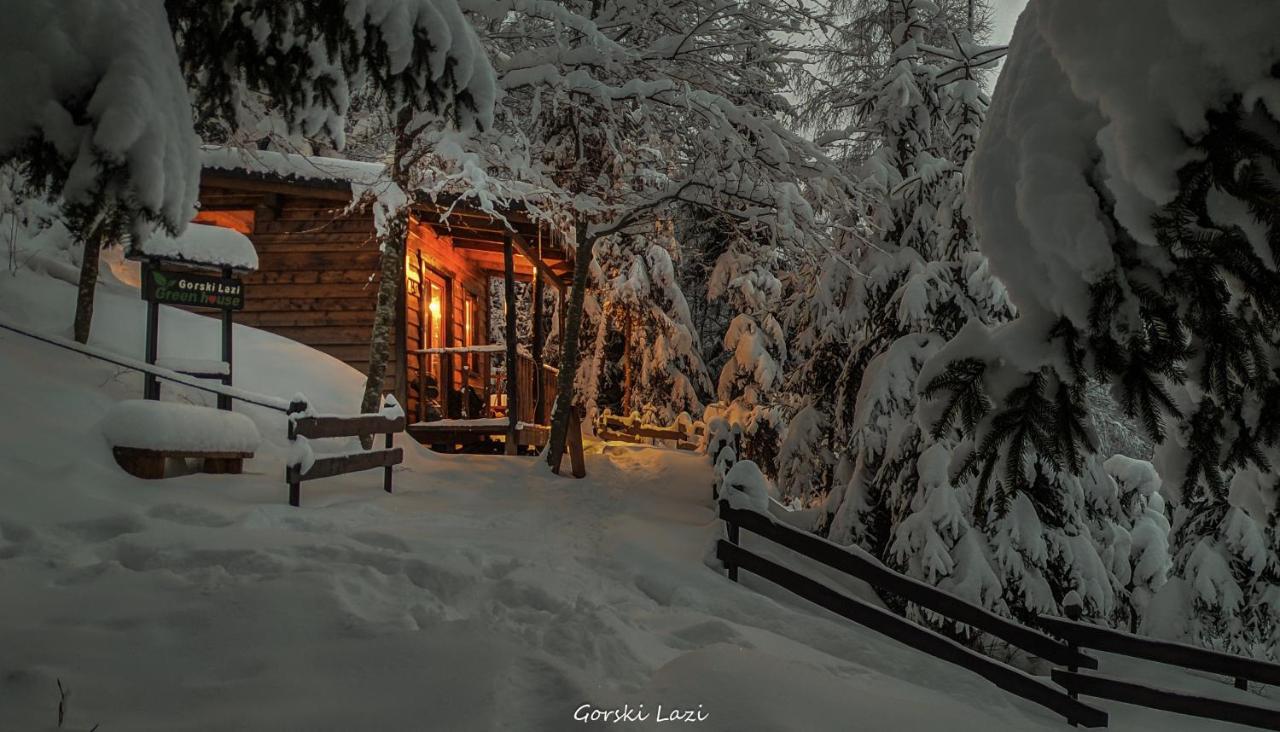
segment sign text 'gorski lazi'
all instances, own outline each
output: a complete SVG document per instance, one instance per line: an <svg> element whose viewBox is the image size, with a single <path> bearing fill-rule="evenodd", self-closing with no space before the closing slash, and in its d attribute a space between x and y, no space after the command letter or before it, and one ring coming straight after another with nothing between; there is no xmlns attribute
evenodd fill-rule
<svg viewBox="0 0 1280 732"><path fill-rule="evenodd" d="M227 310L241 310L244 306L244 286L240 279L152 269L144 278L143 296L146 300L164 304L213 308Z"/></svg>

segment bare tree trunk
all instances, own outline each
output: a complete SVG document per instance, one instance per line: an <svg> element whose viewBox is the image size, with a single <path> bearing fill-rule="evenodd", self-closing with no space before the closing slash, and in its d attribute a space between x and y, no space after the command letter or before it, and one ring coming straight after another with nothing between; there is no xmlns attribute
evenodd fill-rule
<svg viewBox="0 0 1280 732"><path fill-rule="evenodd" d="M78 292L74 317L73 336L78 343L87 343L90 332L94 309L95 293L99 272L100 254L103 243L103 232L105 228L101 223L92 228L83 241L83 251L78 286Z"/></svg>
<svg viewBox="0 0 1280 732"><path fill-rule="evenodd" d="M571 410L574 406L574 381L580 358L580 334L585 295L595 239L587 235L585 222L579 222L577 232L576 255L572 287L565 314L560 369L557 379L557 395L553 411L547 458L548 464L554 468L559 466L565 450Z"/></svg>
<svg viewBox="0 0 1280 732"><path fill-rule="evenodd" d="M378 412L388 362L390 357L399 290L404 284L403 269L410 210L406 207L397 212L388 223L387 231L382 243L382 251L380 261L380 278L375 316L370 345L370 357L366 383L361 405L361 413Z"/></svg>

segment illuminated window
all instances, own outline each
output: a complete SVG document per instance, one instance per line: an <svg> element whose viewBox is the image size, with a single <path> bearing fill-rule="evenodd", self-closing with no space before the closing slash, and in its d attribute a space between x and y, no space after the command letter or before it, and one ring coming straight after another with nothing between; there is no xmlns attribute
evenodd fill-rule
<svg viewBox="0 0 1280 732"><path fill-rule="evenodd" d="M228 228L247 235L252 233L254 228L254 210L214 210L212 211L201 211L194 217L194 222Z"/></svg>

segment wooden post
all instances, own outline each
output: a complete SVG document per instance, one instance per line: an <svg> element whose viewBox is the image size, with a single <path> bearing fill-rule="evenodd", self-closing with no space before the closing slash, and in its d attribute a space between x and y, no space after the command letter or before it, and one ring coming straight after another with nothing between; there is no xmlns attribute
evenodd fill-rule
<svg viewBox="0 0 1280 732"><path fill-rule="evenodd" d="M229 308L222 311L222 338L221 357L226 366L227 371L221 380L224 385L231 386L233 382L232 378L233 348L233 311ZM226 395L218 394L217 399L217 409L228 411L232 410L232 398ZM231 268L223 268L222 275L225 279L230 279L233 275Z"/></svg>
<svg viewBox="0 0 1280 732"><path fill-rule="evenodd" d="M289 486L289 505L296 507L300 506L301 465L286 465L286 480ZM287 414L288 418L288 438L292 444L298 437L293 415L306 412L308 408L307 402L298 398L290 403Z"/></svg>
<svg viewBox="0 0 1280 732"><path fill-rule="evenodd" d="M418 311L418 335L419 351L426 348L427 319L431 316L424 299L425 283L421 249L416 249L419 280L417 297ZM416 407L417 421L421 422L425 421L426 388L429 357L426 353L418 353L418 360L419 371L418 378L418 399Z"/></svg>
<svg viewBox="0 0 1280 732"><path fill-rule="evenodd" d="M158 328L159 304L152 299L148 301L147 306L145 345L145 362L150 365L155 365L158 357ZM144 378L144 399L153 400L160 400L160 386L158 378L149 372ZM142 268L142 276L145 280L151 276L151 264L144 262Z"/></svg>
<svg viewBox="0 0 1280 732"><path fill-rule="evenodd" d="M534 365L533 393L534 405L534 423L541 425L546 420L545 393L543 374L543 343L544 339L543 324L543 308L544 280L539 269L535 267L533 275L533 327L531 353Z"/></svg>
<svg viewBox="0 0 1280 732"><path fill-rule="evenodd" d="M586 476L585 461L582 440L582 430L577 408L575 407L569 422L569 433L567 437L567 444L571 462L571 469L573 477L581 479Z"/></svg>
<svg viewBox="0 0 1280 732"><path fill-rule="evenodd" d="M736 546L740 544L740 527L730 519L726 518L727 537L729 542ZM728 576L731 581L738 582L738 568L735 564L727 563L726 567ZM721 508L726 508L728 505L727 501L720 501ZM723 516L726 512L722 511Z"/></svg>
<svg viewBox="0 0 1280 732"><path fill-rule="evenodd" d="M508 425L505 453L514 456L518 451L518 432L517 428L518 414L517 326L517 317L515 295L513 242L510 233L504 237L504 284L506 327L506 366Z"/></svg>
<svg viewBox="0 0 1280 732"><path fill-rule="evenodd" d="M461 386L460 391L461 397L460 401L461 417L465 419L471 418L469 399L470 360L471 354L465 352L459 355L461 367Z"/></svg>
<svg viewBox="0 0 1280 732"><path fill-rule="evenodd" d="M387 464L384 468L384 491L390 494L393 492L392 483L392 466ZM387 432L385 438L385 448L389 450L393 448L393 432Z"/></svg>

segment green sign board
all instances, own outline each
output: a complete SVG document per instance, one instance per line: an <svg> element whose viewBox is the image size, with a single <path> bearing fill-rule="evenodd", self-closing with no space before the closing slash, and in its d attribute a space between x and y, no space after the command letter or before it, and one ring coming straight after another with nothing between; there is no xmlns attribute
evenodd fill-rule
<svg viewBox="0 0 1280 732"><path fill-rule="evenodd" d="M143 289L143 299L162 304L230 310L241 310L244 306L244 286L240 279L151 269L144 276Z"/></svg>

